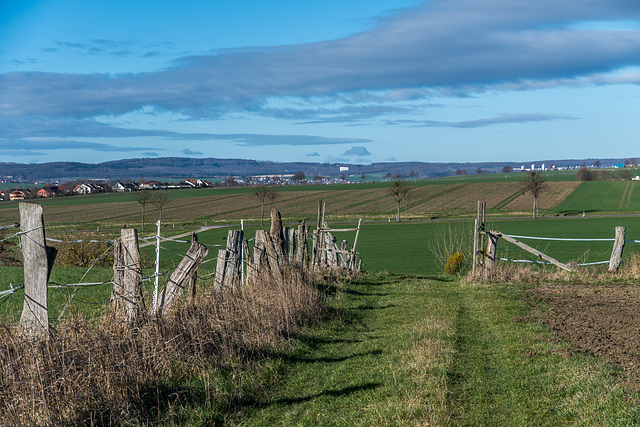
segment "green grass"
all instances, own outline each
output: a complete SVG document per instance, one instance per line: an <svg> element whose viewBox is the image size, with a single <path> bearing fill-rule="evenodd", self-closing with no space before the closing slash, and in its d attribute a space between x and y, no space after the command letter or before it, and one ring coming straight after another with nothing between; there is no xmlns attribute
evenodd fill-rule
<svg viewBox="0 0 640 427"><path fill-rule="evenodd" d="M583 212L589 213L606 212L622 212L627 213L640 211L640 184L634 181L592 181L581 183L576 190L553 210L563 214L577 214ZM628 195L629 189L633 187L630 197Z"/></svg>
<svg viewBox="0 0 640 427"><path fill-rule="evenodd" d="M520 300L516 288L503 286L479 287L466 285L457 280L380 275L368 275L341 288L328 288L338 319L304 333L294 343L293 350L269 356L283 366L279 370L282 381L269 390L239 404L233 424L247 426L292 425L509 425L552 426L564 424L591 425L631 425L640 421L640 410L633 402L638 396L615 386L623 377L620 369L606 365L593 357L574 353L565 344L553 342L551 332L538 322L511 321L527 314L529 308Z"/></svg>

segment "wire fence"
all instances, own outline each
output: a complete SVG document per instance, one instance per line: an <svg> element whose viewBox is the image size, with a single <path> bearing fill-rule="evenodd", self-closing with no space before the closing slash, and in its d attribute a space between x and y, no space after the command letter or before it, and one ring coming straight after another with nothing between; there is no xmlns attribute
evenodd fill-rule
<svg viewBox="0 0 640 427"><path fill-rule="evenodd" d="M613 244L616 238L584 238L562 237L527 236L527 235L506 234L510 237L523 240L545 241L552 242L612 242L612 244L607 246L604 250L594 254L601 256L610 255L613 249ZM553 264L545 261L529 259L515 259L504 257L500 257L499 260L507 262L520 263L525 263L550 265ZM577 266L590 266L608 264L610 263L610 259L605 260L588 262L579 262L573 263ZM640 240L634 239L624 239L624 243L640 243ZM575 251L566 251L564 254L575 254ZM563 254L561 251L555 251L554 255ZM550 250L548 245L542 252L546 252Z"/></svg>

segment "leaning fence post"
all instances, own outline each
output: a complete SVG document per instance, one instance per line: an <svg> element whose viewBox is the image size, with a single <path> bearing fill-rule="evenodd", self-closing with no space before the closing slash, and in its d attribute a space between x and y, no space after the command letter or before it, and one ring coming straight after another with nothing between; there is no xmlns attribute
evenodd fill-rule
<svg viewBox="0 0 640 427"><path fill-rule="evenodd" d="M26 333L32 335L45 335L48 331L47 282L58 250L46 246L43 215L43 209L41 205L28 203L19 203L21 233L20 237L24 262L24 285L25 283L23 310L20 322L21 329Z"/></svg>
<svg viewBox="0 0 640 427"><path fill-rule="evenodd" d="M615 237L614 244L610 260L609 267L609 271L617 271L621 263L622 258L622 254L625 244L625 240L626 228L622 226L617 226L615 230Z"/></svg>
<svg viewBox="0 0 640 427"><path fill-rule="evenodd" d="M170 310L175 304L181 295L201 263L208 253L207 247L193 240L190 248L187 253L183 258L176 269L171 276L163 292L159 307L159 311L161 315Z"/></svg>

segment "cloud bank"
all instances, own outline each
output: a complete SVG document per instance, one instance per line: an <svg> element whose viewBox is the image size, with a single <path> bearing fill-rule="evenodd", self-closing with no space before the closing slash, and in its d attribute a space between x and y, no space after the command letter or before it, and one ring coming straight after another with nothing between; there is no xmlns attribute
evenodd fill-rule
<svg viewBox="0 0 640 427"><path fill-rule="evenodd" d="M403 100L416 95L465 94L500 88L514 90L539 85L551 86L561 84L612 84L617 81L609 72L640 65L640 30L636 28L616 28L616 21L640 20L640 3L633 0L540 0L533 2L526 0L432 0L419 7L382 19L374 29L340 39L323 42L269 48L222 51L215 55L183 57L172 68L152 73L124 74L71 74L36 72L11 72L0 75L0 116L9 117L25 116L87 118L102 115L120 115L150 106L195 117L214 117L227 111L260 109L270 97L340 97L356 101L370 92L381 92L389 99ZM101 47L117 54L126 54L126 47L95 40L93 46L58 46L82 49ZM638 83L640 78L633 73L624 80ZM589 26L593 21L610 25Z"/></svg>

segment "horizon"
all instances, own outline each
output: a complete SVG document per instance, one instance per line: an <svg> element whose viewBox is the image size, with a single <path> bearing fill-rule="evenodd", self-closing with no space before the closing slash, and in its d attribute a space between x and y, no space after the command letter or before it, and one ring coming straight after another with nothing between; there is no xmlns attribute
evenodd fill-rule
<svg viewBox="0 0 640 427"><path fill-rule="evenodd" d="M265 4L194 1L186 4L155 4L120 0L98 5L77 0L28 1L0 4L0 161L25 164L65 161L95 163L133 158L160 158L171 157L247 159L281 162L368 164L394 162L455 163L528 163L510 158L567 159L623 159L634 153L639 126L635 117L640 90L640 5L623 0L594 0L590 2L512 1L433 0L329 1L317 5L281 0Z"/></svg>

